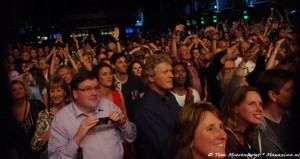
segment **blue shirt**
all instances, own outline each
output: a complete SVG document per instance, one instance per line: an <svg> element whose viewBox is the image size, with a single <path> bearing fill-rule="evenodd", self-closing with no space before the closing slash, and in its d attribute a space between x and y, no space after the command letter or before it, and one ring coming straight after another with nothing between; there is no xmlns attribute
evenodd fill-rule
<svg viewBox="0 0 300 159"><path fill-rule="evenodd" d="M143 159L167 159L171 158L172 153L170 147L169 142L169 138L171 137L176 118L180 108L173 94L168 91L164 96L162 96L151 89L147 88L145 93L142 99L137 105L135 115L135 122L138 130L137 149L138 157L136 158Z"/></svg>
<svg viewBox="0 0 300 159"><path fill-rule="evenodd" d="M31 100L38 100L43 101L42 98L41 94L38 89L37 89L33 86L29 86L29 88L31 95Z"/></svg>
<svg viewBox="0 0 300 159"><path fill-rule="evenodd" d="M123 153L122 138L128 142L133 142L136 138L136 128L134 124L126 120L127 124L126 129L122 129L115 123L111 123L99 126L97 125L92 129L88 133L82 140L80 146L83 150L83 158L88 159L94 159L99 158L108 159L123 159ZM73 140L73 138L77 132L79 128L81 123L87 116L79 110L74 102L72 102L59 111L55 116L52 122L50 132L48 146L48 154L50 159L58 158L67 159L72 159L76 158L77 152L78 147ZM121 110L117 106L107 99L101 98L99 105L99 111L95 114L100 118L107 117L110 111L116 111L123 114Z"/></svg>

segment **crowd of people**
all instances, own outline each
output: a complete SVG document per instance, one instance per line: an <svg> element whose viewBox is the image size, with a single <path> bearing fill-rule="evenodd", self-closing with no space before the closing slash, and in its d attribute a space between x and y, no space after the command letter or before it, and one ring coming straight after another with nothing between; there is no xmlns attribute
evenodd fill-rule
<svg viewBox="0 0 300 159"><path fill-rule="evenodd" d="M258 21L240 19L235 21L228 19L221 21L215 26L206 26L192 33L182 24L175 25L171 34L159 34L150 36L146 34L130 39L120 37L120 29L116 26L110 40L97 39L92 33L80 39L73 33L71 39L64 39L59 35L55 41L42 41L38 43L16 43L6 55L5 66L8 72L10 95L12 103L9 114L7 138L11 141L6 145L9 150L7 155L12 159L61 158L160 159L237 158L268 158L271 153L277 155L297 155L297 148L293 143L297 137L293 115L293 95L295 86L294 77L296 73L295 66L299 65L299 51L295 29L289 18L287 10L282 14L276 10L272 10L270 14Z"/></svg>

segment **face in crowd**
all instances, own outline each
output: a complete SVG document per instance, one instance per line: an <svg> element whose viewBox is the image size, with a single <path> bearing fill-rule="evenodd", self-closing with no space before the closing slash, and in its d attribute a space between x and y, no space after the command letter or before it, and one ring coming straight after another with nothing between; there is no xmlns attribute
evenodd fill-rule
<svg viewBox="0 0 300 159"><path fill-rule="evenodd" d="M155 75L149 77L149 81L153 83L153 87L157 92L161 94L165 94L165 91L173 88L173 70L171 64L166 62L162 62L162 63L157 64L155 68Z"/></svg>
<svg viewBox="0 0 300 159"><path fill-rule="evenodd" d="M171 137L171 141L175 154L174 159L188 158L198 159L219 158L225 158L225 148L227 139L227 135L224 130L222 122L219 117L219 112L217 108L210 103L201 102L203 103L193 103L185 105L180 111L177 116L173 132L173 136Z"/></svg>
<svg viewBox="0 0 300 159"><path fill-rule="evenodd" d="M173 67L174 81L174 85L185 85L187 77L187 73L183 65L182 64L178 64Z"/></svg>
<svg viewBox="0 0 300 159"><path fill-rule="evenodd" d="M223 128L223 124L221 120L214 114L212 112L206 111L203 118L199 123L195 131L195 134L192 142L190 146L193 156L200 156L204 158L207 158L209 154L214 154L210 157L212 158L224 158L226 153L225 154L225 149L227 136ZM216 155L219 154L221 155Z"/></svg>
<svg viewBox="0 0 300 159"><path fill-rule="evenodd" d="M290 80L284 84L281 89L280 89L278 94L276 94L277 100L277 101L281 107L283 107L285 109L289 109L290 105L291 106L293 99L292 101L294 89L294 81L292 80Z"/></svg>
<svg viewBox="0 0 300 159"><path fill-rule="evenodd" d="M100 101L99 92L100 87L99 86L98 81L95 77L95 79L88 79L78 84L78 88L74 89L72 92L75 103L81 107L81 108L85 110L82 111L90 112L88 111L93 110L98 107L99 101Z"/></svg>
<svg viewBox="0 0 300 159"><path fill-rule="evenodd" d="M120 73L121 74L126 74L127 69L128 65L126 62L126 61L125 57L120 57L120 58L116 60L115 64L113 64L114 67L116 72Z"/></svg>
<svg viewBox="0 0 300 159"><path fill-rule="evenodd" d="M64 102L66 93L65 90L60 87L56 87L58 88L51 88L49 92L50 99L53 103L54 104L59 104L63 102Z"/></svg>
<svg viewBox="0 0 300 159"><path fill-rule="evenodd" d="M58 71L58 75L67 83L65 84L70 84L70 83L72 80L72 74L71 70L70 70L66 68L60 68Z"/></svg>
<svg viewBox="0 0 300 159"><path fill-rule="evenodd" d="M138 76L136 77L141 77L142 75L142 67L140 63L136 62L134 64L133 62L132 71L133 75Z"/></svg>
<svg viewBox="0 0 300 159"><path fill-rule="evenodd" d="M248 91L246 94L246 96L245 100L240 103L234 110L234 113L236 113L238 117L238 124L245 128L247 128L254 125L259 125L261 122L263 109L262 106L262 100L259 94L255 91Z"/></svg>
<svg viewBox="0 0 300 159"><path fill-rule="evenodd" d="M190 60L191 56L190 52L189 51L187 46L183 45L184 46L180 46L179 50L178 54L179 53L180 58L186 60Z"/></svg>
<svg viewBox="0 0 300 159"><path fill-rule="evenodd" d="M98 70L98 76L100 87L111 87L113 83L113 76L112 69L110 67L106 66L103 67Z"/></svg>
<svg viewBox="0 0 300 159"><path fill-rule="evenodd" d="M54 78L54 79L50 81L49 85L49 89L48 91L49 97L53 105L58 105L65 104L64 101L65 103L67 98L68 100L69 95L69 91L67 86L63 80L64 79L58 78Z"/></svg>

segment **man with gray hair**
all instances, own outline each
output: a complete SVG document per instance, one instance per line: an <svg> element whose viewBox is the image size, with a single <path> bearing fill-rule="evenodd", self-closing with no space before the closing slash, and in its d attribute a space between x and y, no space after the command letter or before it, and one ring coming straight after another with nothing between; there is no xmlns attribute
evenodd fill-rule
<svg viewBox="0 0 300 159"><path fill-rule="evenodd" d="M159 55L155 54L147 60L143 70L143 77L145 82L148 86L142 99L137 105L135 113L135 120L138 131L137 148L137 158L142 159L154 159L166 159L170 158L172 153L170 149L169 141L168 141L172 133L176 117L180 109L180 107L177 102L173 94L169 91L173 86L173 75L172 71L171 59L167 55L163 54Z"/></svg>

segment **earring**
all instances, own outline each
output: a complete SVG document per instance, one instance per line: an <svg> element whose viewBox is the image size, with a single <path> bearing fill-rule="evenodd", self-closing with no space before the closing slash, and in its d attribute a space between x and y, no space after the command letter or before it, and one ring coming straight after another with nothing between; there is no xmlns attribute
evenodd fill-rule
<svg viewBox="0 0 300 159"><path fill-rule="evenodd" d="M65 102L68 102L69 100L69 98L65 97Z"/></svg>

